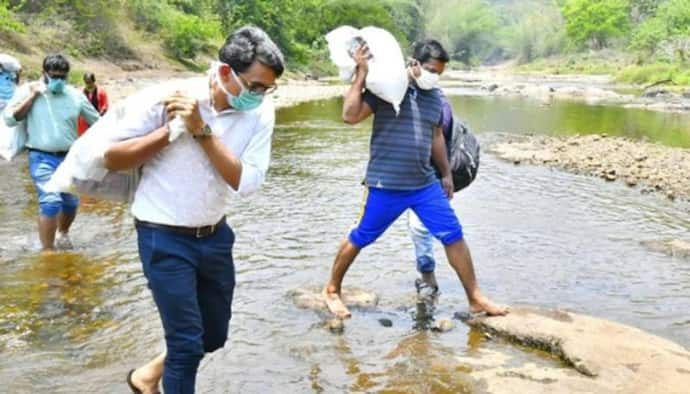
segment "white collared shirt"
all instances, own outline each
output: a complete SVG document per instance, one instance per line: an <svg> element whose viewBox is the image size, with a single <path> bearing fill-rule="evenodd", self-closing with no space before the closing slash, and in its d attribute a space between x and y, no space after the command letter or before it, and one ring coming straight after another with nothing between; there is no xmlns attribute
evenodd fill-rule
<svg viewBox="0 0 690 394"><path fill-rule="evenodd" d="M235 192L215 168L198 142L189 133L185 133L143 165L142 176L134 197L132 213L139 220L162 224L193 227L210 225L218 222L226 212L229 200ZM207 77L174 81L146 89L127 100L122 132L132 137L147 134L161 127L167 120L161 100L176 90L198 99L202 120L212 129L213 133L243 163L238 194L246 195L256 191L264 181L270 160L271 138L275 121L275 112L271 100L265 100L257 109L244 112L229 110L218 113L211 107L209 83Z"/></svg>

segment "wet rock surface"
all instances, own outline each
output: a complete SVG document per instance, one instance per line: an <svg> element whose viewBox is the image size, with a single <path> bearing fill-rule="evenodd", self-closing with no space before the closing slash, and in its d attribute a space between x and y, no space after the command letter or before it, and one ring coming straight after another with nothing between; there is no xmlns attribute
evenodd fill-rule
<svg viewBox="0 0 690 394"><path fill-rule="evenodd" d="M675 257L690 258L690 241L677 239L670 239L666 240L652 240L642 241L641 244L653 251L660 252Z"/></svg>
<svg viewBox="0 0 690 394"><path fill-rule="evenodd" d="M608 181L621 181L631 187L639 187L642 193L657 192L671 200L679 198L690 199L690 150L670 147L623 138L603 135L588 135L586 136L554 137L542 136L512 136L489 147L489 151L495 153L498 157L516 164L524 163L550 166L581 174L596 176Z"/></svg>
<svg viewBox="0 0 690 394"><path fill-rule="evenodd" d="M512 307L510 315L503 317L474 317L467 321L469 325L496 338L501 338L509 342L547 352L562 362L566 369L556 363L550 368L529 363L519 366L511 365L508 356L488 350L481 358L481 364L474 363L472 376L478 379L478 387L493 393L540 392L650 393L684 393L690 385L690 374L683 372L690 369L690 352L682 346L632 327L595 318L562 311L555 311L524 307ZM469 357L466 362L473 364Z"/></svg>

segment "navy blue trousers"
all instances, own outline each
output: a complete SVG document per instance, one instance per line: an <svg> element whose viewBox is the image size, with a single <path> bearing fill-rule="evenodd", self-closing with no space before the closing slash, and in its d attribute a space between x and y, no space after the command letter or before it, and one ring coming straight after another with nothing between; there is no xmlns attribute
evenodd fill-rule
<svg viewBox="0 0 690 394"><path fill-rule="evenodd" d="M137 224L138 246L143 268L163 325L167 350L163 376L163 389L166 394L181 394L194 393L196 373L200 362L206 352L211 352L223 346L227 339L235 281L235 273L232 252L235 236L230 227L224 221L214 234L202 239L161 229L148 227L144 224Z"/></svg>

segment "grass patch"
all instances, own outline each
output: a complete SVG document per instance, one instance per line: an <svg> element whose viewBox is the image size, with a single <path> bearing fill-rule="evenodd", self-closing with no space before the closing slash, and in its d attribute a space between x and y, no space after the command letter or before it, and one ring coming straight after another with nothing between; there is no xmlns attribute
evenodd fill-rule
<svg viewBox="0 0 690 394"><path fill-rule="evenodd" d="M629 54L606 49L608 50L583 52L538 59L532 62L518 66L516 69L519 72L543 72L551 74L576 74L599 75L614 75L623 67L634 62Z"/></svg>
<svg viewBox="0 0 690 394"><path fill-rule="evenodd" d="M644 85L666 80L670 80L670 85L683 86L690 86L690 67L679 64L659 63L644 65L634 65L626 67L616 74L616 79L621 82Z"/></svg>

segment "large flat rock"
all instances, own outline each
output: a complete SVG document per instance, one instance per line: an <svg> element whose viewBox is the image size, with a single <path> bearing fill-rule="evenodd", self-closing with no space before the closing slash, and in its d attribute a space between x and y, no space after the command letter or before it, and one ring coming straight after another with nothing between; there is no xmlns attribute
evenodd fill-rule
<svg viewBox="0 0 690 394"><path fill-rule="evenodd" d="M504 317L480 317L469 320L468 324L488 334L530 347L546 351L558 357L571 368L545 368L531 364L515 366L502 362L494 355L496 362L490 362L491 355L486 356L487 365L471 374L480 381L480 386L491 393L544 392L641 393L690 393L690 352L683 347L670 341L644 332L638 329L609 321L567 312L518 307L511 309L511 313Z"/></svg>

